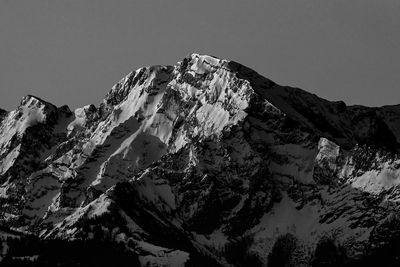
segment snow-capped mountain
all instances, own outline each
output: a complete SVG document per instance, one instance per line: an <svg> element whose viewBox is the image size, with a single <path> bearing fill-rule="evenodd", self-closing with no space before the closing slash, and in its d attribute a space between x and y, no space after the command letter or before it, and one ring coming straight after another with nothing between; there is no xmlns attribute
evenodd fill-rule
<svg viewBox="0 0 400 267"><path fill-rule="evenodd" d="M359 106L347 106L342 102L331 102L297 88L281 86L238 63L205 55L191 54L174 66L155 66L142 68L130 73L113 87L99 106L89 105L71 112L67 106L57 107L35 96L24 97L17 109L10 112L0 111L0 196L1 224L5 229L0 231L5 246L1 254L5 260L10 260L10 246L5 240L11 235L20 240L35 238L37 243L90 241L115 243L125 254L134 255L131 264L146 266L329 266L354 265L384 261L395 266L398 260L395 250L400 242L400 219L398 214L400 195L400 105L375 108ZM49 260L39 249L11 259L39 261Z"/></svg>

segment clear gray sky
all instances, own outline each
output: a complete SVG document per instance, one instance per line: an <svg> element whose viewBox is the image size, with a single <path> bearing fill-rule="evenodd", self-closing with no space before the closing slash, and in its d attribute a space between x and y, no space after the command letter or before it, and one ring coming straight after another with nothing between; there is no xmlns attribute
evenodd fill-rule
<svg viewBox="0 0 400 267"><path fill-rule="evenodd" d="M67 104L74 108L92 103L98 104L112 85L130 71L143 66L158 64L174 64L190 52L197 52L235 60L254 69L265 76L281 84L299 87L330 100L343 100L349 104L379 105L400 103L400 0L392 0L196 0L145 0L139 1L129 0L0 0L0 107L10 109L16 107L21 97L27 94L37 95L58 105Z"/></svg>

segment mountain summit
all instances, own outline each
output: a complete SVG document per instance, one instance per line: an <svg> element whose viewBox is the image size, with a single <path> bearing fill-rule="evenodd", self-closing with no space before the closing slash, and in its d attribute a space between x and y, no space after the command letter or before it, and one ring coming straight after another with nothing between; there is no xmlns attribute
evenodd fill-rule
<svg viewBox="0 0 400 267"><path fill-rule="evenodd" d="M173 66L144 67L130 73L113 87L99 106L89 105L71 112L67 106L59 108L36 97L26 96L15 111L0 111L0 234L4 249L0 251L0 256L5 264L35 262L39 265L89 264L88 258L94 257L102 264L113 266L235 266L351 266L384 261L396 266L400 235L399 201L400 167L400 106L387 106L376 108L349 106L342 102L331 102L297 88L281 86L238 63L205 55L191 54Z"/></svg>

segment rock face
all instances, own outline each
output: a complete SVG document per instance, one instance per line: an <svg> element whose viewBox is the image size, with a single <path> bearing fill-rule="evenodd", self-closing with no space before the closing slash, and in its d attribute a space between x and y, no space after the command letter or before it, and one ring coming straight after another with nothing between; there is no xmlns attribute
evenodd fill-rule
<svg viewBox="0 0 400 267"><path fill-rule="evenodd" d="M123 250L137 256L136 264L158 266L263 266L350 266L384 260L393 265L397 263L396 250L400 243L399 193L400 175L400 106L386 106L378 108L347 106L342 102L330 102L300 89L281 86L238 63L193 53L174 66L157 66L142 68L130 73L113 87L99 106L89 105L72 112L66 106L59 108L36 97L26 96L16 110L9 112L0 111L0 194L1 224L15 231L32 234L40 243L52 240L105 240L119 244ZM35 251L33 261L43 258L40 251ZM7 248L2 254L7 259Z"/></svg>

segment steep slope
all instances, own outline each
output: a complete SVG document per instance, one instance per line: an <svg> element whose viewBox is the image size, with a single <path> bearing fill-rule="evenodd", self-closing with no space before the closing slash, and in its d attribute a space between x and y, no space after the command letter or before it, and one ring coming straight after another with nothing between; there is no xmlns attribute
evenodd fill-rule
<svg viewBox="0 0 400 267"><path fill-rule="evenodd" d="M300 89L281 86L238 63L209 56L192 54L176 65L146 67L130 73L113 87L99 106L89 105L71 112L65 107L59 108L32 96L25 97L17 110L7 113L0 125L0 174L3 223L36 234L43 240L105 239L120 243L129 251L136 254L142 265L153 264L160 266L205 265L218 266L271 265L288 264L293 266L327 264L338 265L362 263L366 259L373 261L383 250L396 248L399 239L398 198L398 185L400 181L400 106L373 108L346 105L342 102L330 102ZM395 255L389 254L387 261L396 262Z"/></svg>
<svg viewBox="0 0 400 267"><path fill-rule="evenodd" d="M61 141L66 139L66 133L65 128L71 115L70 110L66 107L58 108L51 104L33 96L27 96L22 99L20 104L17 109L6 114L0 125L0 195L5 204L2 210L12 221L16 220L20 214L22 209L25 192L26 181L29 176L36 171L42 169L45 165L46 158L52 154L54 149Z"/></svg>

